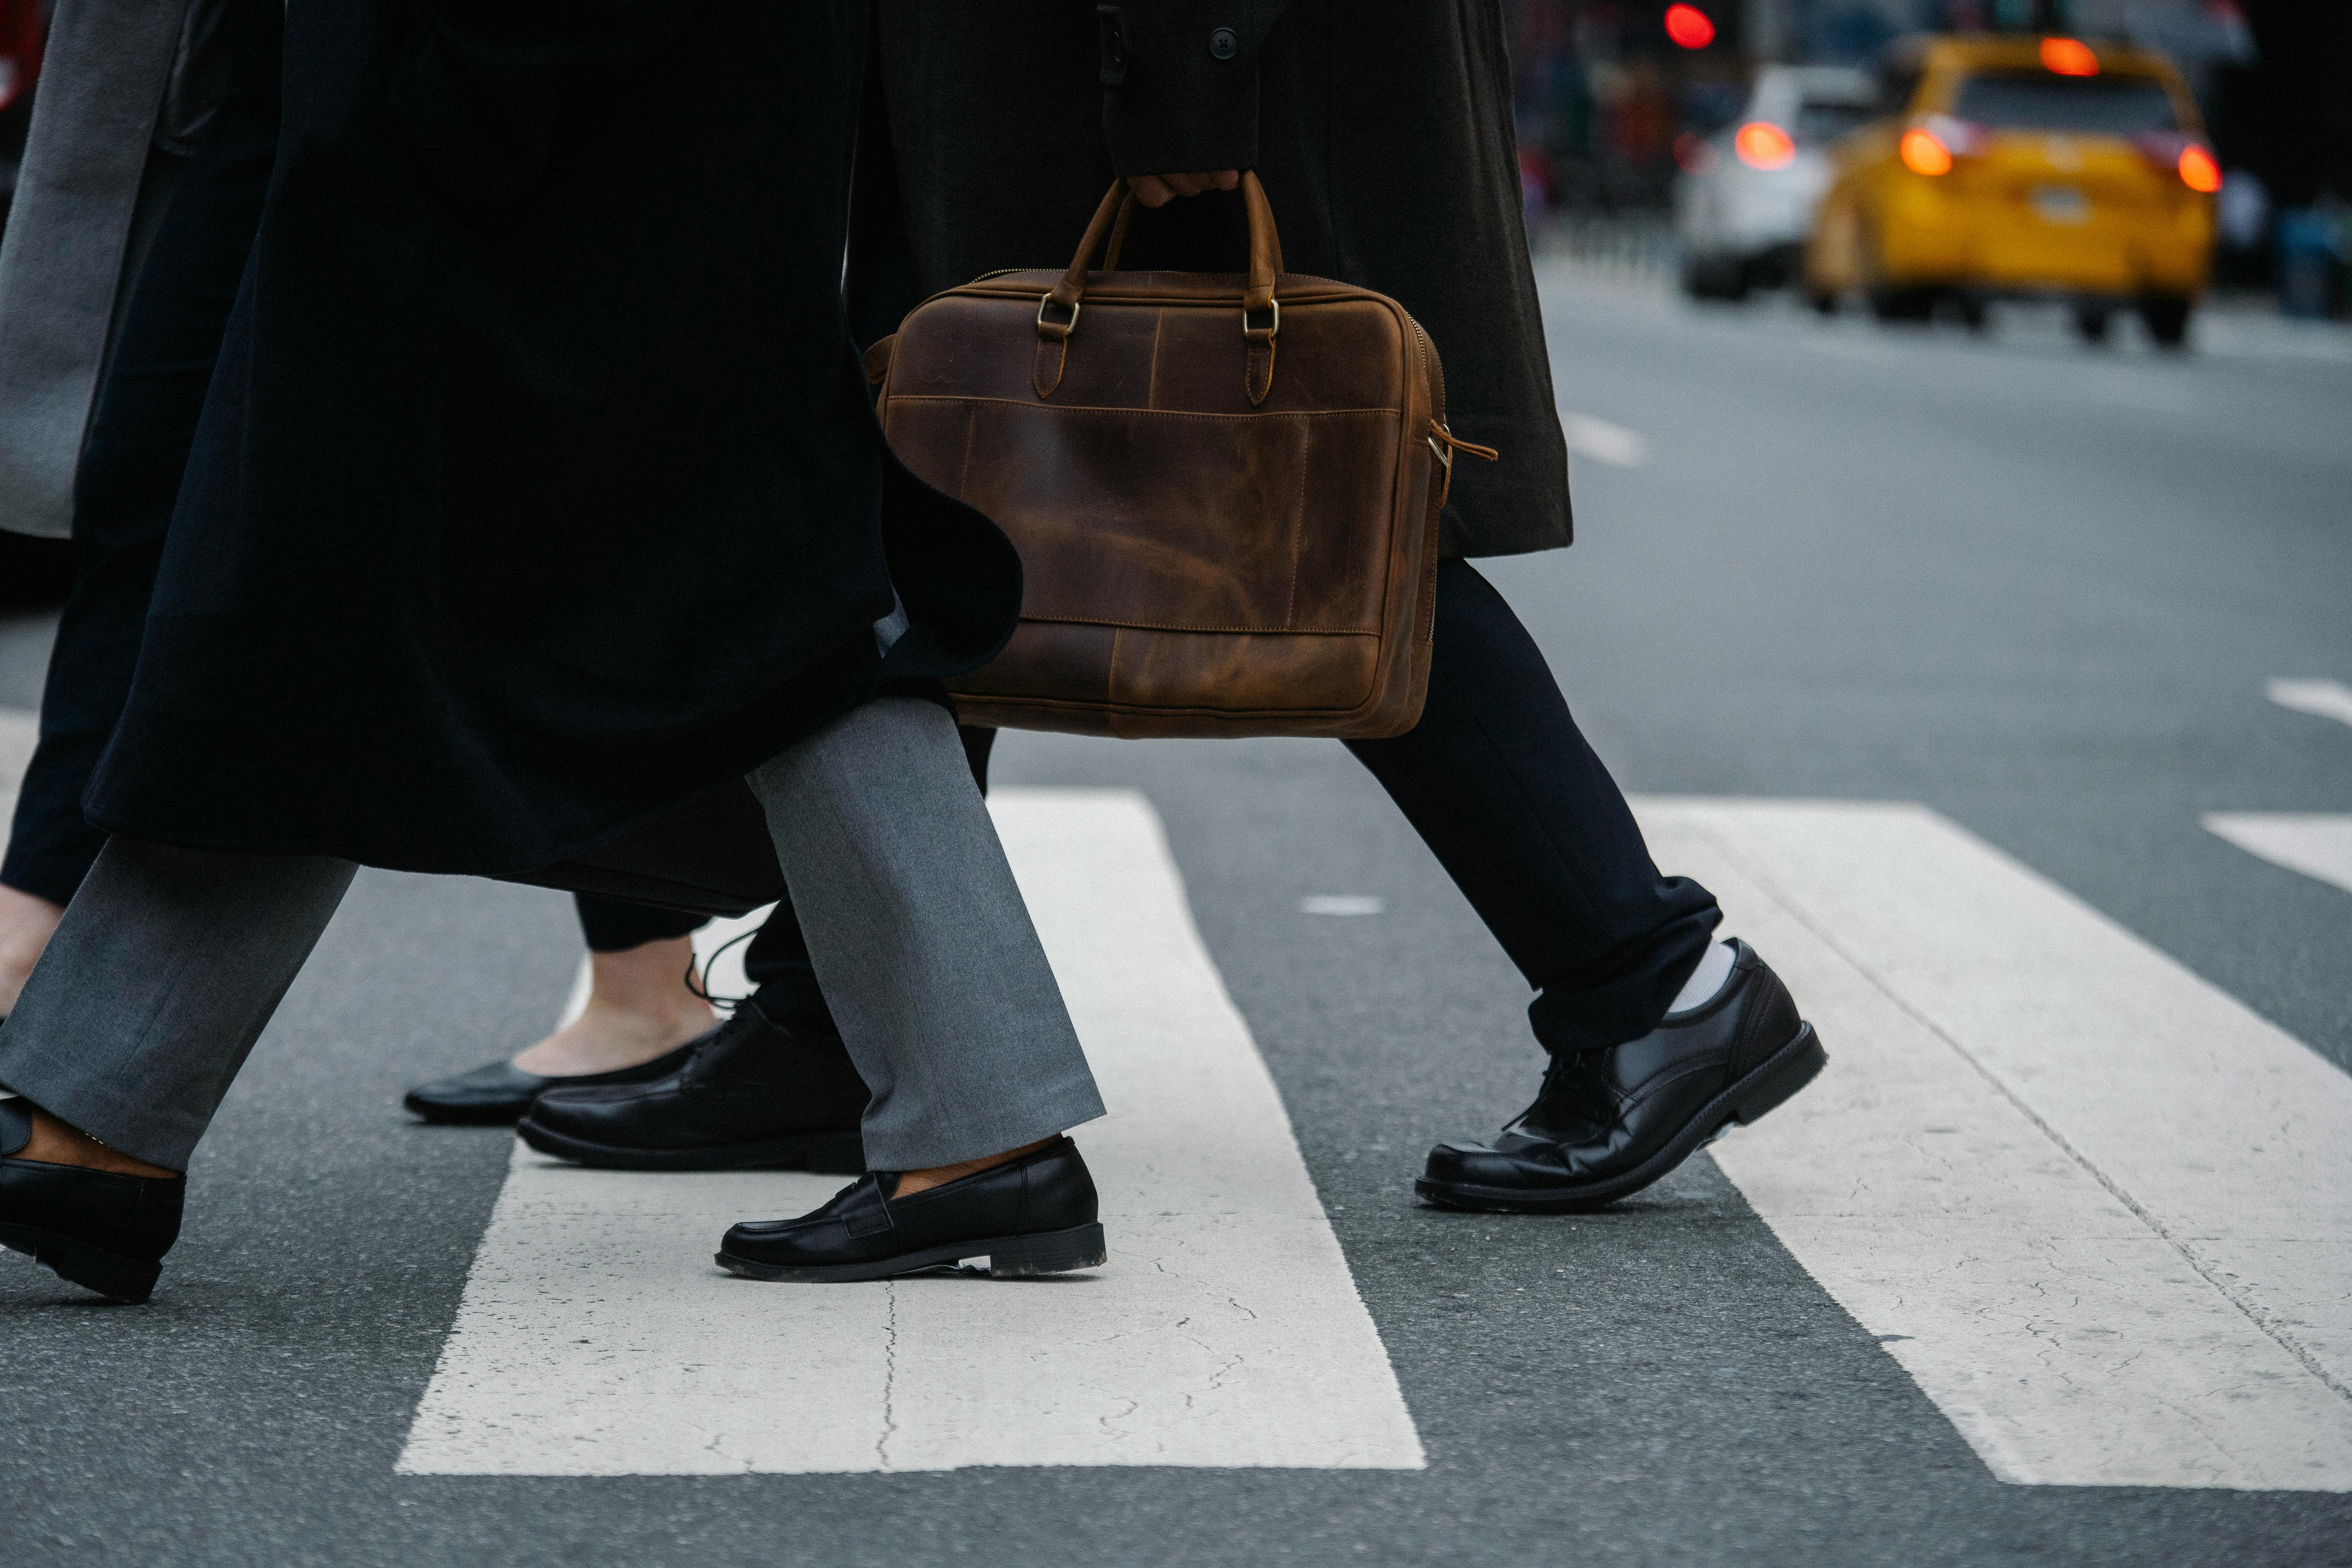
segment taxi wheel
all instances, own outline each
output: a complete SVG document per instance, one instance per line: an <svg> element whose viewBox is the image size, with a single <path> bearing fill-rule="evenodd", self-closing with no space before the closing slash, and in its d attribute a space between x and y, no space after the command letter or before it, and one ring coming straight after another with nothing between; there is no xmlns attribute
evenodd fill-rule
<svg viewBox="0 0 2352 1568"><path fill-rule="evenodd" d="M2078 304L2073 310L2073 320L2076 333L2086 344L2105 344L2109 340L2112 316L2109 307L2095 304Z"/></svg>
<svg viewBox="0 0 2352 1568"><path fill-rule="evenodd" d="M1685 259L1682 280L1684 290L1692 299L1737 302L1744 300L1749 291L1750 280L1746 268L1739 258L1727 256L1698 256Z"/></svg>
<svg viewBox="0 0 2352 1568"><path fill-rule="evenodd" d="M2192 302L2187 297L2151 295L2143 298L2138 303L2139 313L2151 339L2163 348L2179 348L2185 345Z"/></svg>
<svg viewBox="0 0 2352 1568"><path fill-rule="evenodd" d="M1869 299L1874 318L1883 322L1926 322L1931 318L1937 299L1936 290L1923 288L1890 288L1874 290Z"/></svg>

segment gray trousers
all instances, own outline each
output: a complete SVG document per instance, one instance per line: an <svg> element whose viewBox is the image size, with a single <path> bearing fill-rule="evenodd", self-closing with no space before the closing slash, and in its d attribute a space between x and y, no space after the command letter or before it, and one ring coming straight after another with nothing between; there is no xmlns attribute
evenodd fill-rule
<svg viewBox="0 0 2352 1568"><path fill-rule="evenodd" d="M877 1170L919 1169L979 1157L1036 1141L1102 1115L1102 1102L947 712L921 699L886 697L868 703L771 760L749 779L761 801L818 977L871 1097L862 1127L866 1162ZM100 855L0 1035L0 1084L118 1151L170 1169L183 1170L249 1051L332 916L358 868L323 857L220 854L114 837Z"/></svg>

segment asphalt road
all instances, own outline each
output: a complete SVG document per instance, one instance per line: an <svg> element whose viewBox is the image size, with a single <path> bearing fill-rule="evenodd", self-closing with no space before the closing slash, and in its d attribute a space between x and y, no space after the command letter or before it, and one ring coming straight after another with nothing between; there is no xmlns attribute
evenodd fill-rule
<svg viewBox="0 0 2352 1568"><path fill-rule="evenodd" d="M1416 1208L1408 1185L1428 1142L1492 1130L1534 1089L1523 984L1379 792L1334 743L1121 743L1013 735L999 750L1001 782L1135 787L1159 809L1206 942L1262 1050L1429 1458L1423 1471L1068 1467L837 1476L532 1478L394 1474L509 1159L502 1132L410 1126L395 1104L409 1081L505 1052L544 1028L577 963L577 938L561 898L472 881L366 874L260 1047L191 1174L191 1224L152 1307L115 1310L0 1259L0 1539L25 1563L436 1564L1363 1563L2352 1563L2352 1495L2003 1483L1890 1354L1798 1262L1706 1156L1613 1213L1574 1219L1493 1219ZM2046 318L2015 318L1988 342L1762 310L1696 312L1632 285L1557 276L1547 285L1555 371L1582 449L1574 468L1579 546L1490 569L1543 644L1595 746L1632 791L1920 802L2032 868L2334 1061L2352 1069L2352 893L2249 856L2200 826L2208 811L2352 812L2352 729L2266 700L2272 678L2352 679L2352 357L2336 342L2224 323L2200 354L2077 348ZM40 630L0 626L0 705L37 699ZM1302 915L1300 899L1336 892L1384 899L1376 919Z"/></svg>

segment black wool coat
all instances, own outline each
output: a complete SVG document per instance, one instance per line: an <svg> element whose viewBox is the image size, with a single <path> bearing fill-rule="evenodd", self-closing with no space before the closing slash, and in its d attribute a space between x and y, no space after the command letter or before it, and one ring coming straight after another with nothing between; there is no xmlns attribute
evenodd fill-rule
<svg viewBox="0 0 2352 1568"><path fill-rule="evenodd" d="M862 0L346 0L286 13L281 141L265 212L175 514L131 701L87 804L107 829L198 847L330 854L384 867L500 875L528 873L711 794L889 680L927 681L983 664L1008 637L1019 606L1019 561L992 523L918 484L890 459L872 418L841 303L847 196L869 16ZM870 628L893 609L894 582L913 625L885 658Z"/></svg>
<svg viewBox="0 0 2352 1568"><path fill-rule="evenodd" d="M1444 362L1450 425L1465 439L1500 448L1500 464L1459 463L1443 533L1446 553L1481 557L1565 546L1571 537L1565 455L1523 223L1508 68L1498 0L1126 0L1100 7L1060 0L877 0L879 63L899 190L860 209L861 326L883 331L919 298L998 268L1064 267L1113 175L1255 168L1276 214L1288 269L1371 288L1398 299L1429 331ZM1139 216L1125 265L1236 272L1248 254L1238 196L1211 195ZM892 268L886 226L903 216L905 247Z"/></svg>

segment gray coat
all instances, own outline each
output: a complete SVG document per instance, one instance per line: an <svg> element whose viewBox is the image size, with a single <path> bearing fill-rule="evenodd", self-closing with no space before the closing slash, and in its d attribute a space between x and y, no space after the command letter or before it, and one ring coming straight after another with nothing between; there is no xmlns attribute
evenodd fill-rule
<svg viewBox="0 0 2352 1568"><path fill-rule="evenodd" d="M182 159L157 144L167 97L184 97L188 62L207 0L59 0L53 19L18 185L0 252L0 530L61 537L70 533L74 472L104 363L116 310Z"/></svg>

